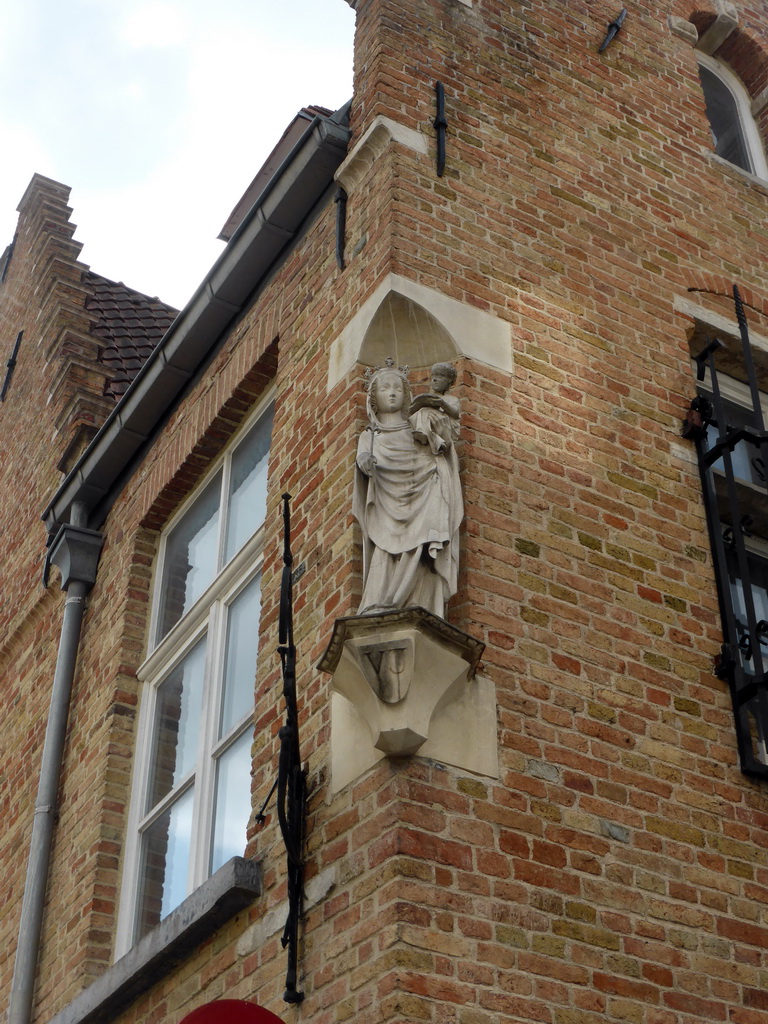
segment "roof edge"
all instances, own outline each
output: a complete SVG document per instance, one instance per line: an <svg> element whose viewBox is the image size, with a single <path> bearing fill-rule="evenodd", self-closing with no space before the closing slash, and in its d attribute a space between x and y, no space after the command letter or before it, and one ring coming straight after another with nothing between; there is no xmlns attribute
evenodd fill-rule
<svg viewBox="0 0 768 1024"><path fill-rule="evenodd" d="M347 104L329 117L315 116L236 229L223 252L175 320L42 514L49 536L70 519L72 505L82 502L90 512L89 524L98 527L136 467L128 466L152 438L232 321L240 313L302 229L305 220L333 182L333 174L346 155L350 136Z"/></svg>

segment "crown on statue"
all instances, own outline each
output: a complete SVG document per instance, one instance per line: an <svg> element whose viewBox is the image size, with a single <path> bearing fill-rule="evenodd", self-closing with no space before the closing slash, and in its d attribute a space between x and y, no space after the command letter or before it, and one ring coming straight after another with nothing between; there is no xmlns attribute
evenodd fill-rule
<svg viewBox="0 0 768 1024"><path fill-rule="evenodd" d="M384 364L366 368L364 373L365 387L366 391L369 391L377 375L385 371L392 371L398 374L406 384L408 380L409 367L407 365L395 366L395 360L391 357L386 357Z"/></svg>

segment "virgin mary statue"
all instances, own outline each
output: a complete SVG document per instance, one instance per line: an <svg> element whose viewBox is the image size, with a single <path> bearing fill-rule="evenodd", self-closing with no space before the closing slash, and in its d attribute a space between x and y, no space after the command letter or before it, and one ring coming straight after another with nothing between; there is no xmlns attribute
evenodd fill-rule
<svg viewBox="0 0 768 1024"><path fill-rule="evenodd" d="M367 391L368 425L359 439L353 513L362 528L364 543L364 585L360 614L370 614L418 605L442 617L448 598L456 591L460 524L464 515L457 454L452 443L436 454L428 444L416 441L408 414L412 398L405 368L395 368L392 358L370 375Z"/></svg>

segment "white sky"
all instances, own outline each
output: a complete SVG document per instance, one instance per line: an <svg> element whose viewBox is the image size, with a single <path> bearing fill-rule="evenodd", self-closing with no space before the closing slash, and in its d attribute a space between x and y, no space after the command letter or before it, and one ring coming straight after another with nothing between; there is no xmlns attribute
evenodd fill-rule
<svg viewBox="0 0 768 1024"><path fill-rule="evenodd" d="M217 235L230 212L296 112L307 104L338 108L351 96L354 13L344 0L20 0L3 4L0 36L0 253L13 238L17 217L16 208L33 173L38 172L70 186L76 237L84 245L80 259L94 270L181 308L222 250Z"/></svg>

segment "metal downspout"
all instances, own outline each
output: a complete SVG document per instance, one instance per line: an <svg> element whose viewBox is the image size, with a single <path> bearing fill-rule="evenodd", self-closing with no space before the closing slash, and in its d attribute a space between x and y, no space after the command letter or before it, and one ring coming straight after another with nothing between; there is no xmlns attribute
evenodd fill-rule
<svg viewBox="0 0 768 1024"><path fill-rule="evenodd" d="M48 717L33 824L7 1024L30 1024L53 836L57 813L57 803L72 685L77 657L86 596L93 584L102 541L101 534L86 528L87 512L81 502L72 508L73 522L61 528L51 548L50 560L62 570L62 588L67 591Z"/></svg>

